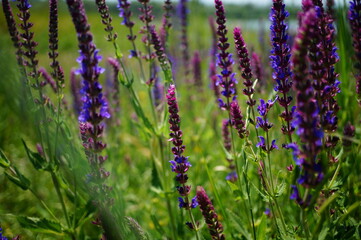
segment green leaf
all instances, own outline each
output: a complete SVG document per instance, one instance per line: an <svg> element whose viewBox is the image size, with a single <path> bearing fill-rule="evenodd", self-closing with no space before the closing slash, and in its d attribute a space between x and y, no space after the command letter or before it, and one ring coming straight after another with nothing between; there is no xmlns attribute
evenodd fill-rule
<svg viewBox="0 0 361 240"><path fill-rule="evenodd" d="M21 216L17 216L17 220L22 227L25 228L30 229L37 232L46 233L58 234L62 234L63 232L62 226L58 223L44 218L40 218Z"/></svg>
<svg viewBox="0 0 361 240"><path fill-rule="evenodd" d="M10 162L6 156L0 148L0 166L4 168L8 168L10 166Z"/></svg>
<svg viewBox="0 0 361 240"><path fill-rule="evenodd" d="M30 180L29 180L23 175L20 172L15 166L14 168L13 168L15 172L15 176L12 175L6 172L5 173L6 177L11 181L17 185L24 190L25 190L29 189L30 185Z"/></svg>
<svg viewBox="0 0 361 240"><path fill-rule="evenodd" d="M22 140L24 146L28 157L30 161L33 165L36 170L43 170L47 169L48 165L48 164L46 161L39 153L33 152L28 148L24 140Z"/></svg>
<svg viewBox="0 0 361 240"><path fill-rule="evenodd" d="M251 234L247 232L245 228L244 227L244 222L239 216L229 209L226 209L227 212L232 223L233 223L235 231L237 231L243 235L246 239L252 239Z"/></svg>
<svg viewBox="0 0 361 240"><path fill-rule="evenodd" d="M329 228L328 226L324 226L320 233L318 237L318 240L322 240L326 239L329 229Z"/></svg>
<svg viewBox="0 0 361 240"><path fill-rule="evenodd" d="M263 215L260 223L257 229L257 239L260 240L265 240L266 238L266 234L267 222L266 215Z"/></svg>
<svg viewBox="0 0 361 240"><path fill-rule="evenodd" d="M241 195L242 193L236 184L233 183L229 181L227 181L227 183L231 189L232 192L234 197L235 197L236 200L240 200L241 199Z"/></svg>

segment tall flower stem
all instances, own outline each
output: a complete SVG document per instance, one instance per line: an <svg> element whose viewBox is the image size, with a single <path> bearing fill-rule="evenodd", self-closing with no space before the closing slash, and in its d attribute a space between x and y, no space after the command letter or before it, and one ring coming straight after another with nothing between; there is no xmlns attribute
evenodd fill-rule
<svg viewBox="0 0 361 240"><path fill-rule="evenodd" d="M245 160L245 165L246 167L244 172L243 170L243 174L246 186L246 189L249 207L247 207L245 200L242 194L240 194L241 197L244 204L244 209L249 209L250 215L247 212L247 216L248 220L251 220L252 229L253 231L253 235L255 240L257 239L256 234L255 224L253 212L252 201L250 201L249 181L247 176L246 178L247 172L247 159L243 159ZM233 158L235 163L237 175L237 179L238 187L241 191L242 185L240 177L241 176L241 172L236 151L235 144L235 139L233 131L232 124L229 124L231 137L232 148ZM231 122L232 118L230 110L228 108L228 117ZM241 155L243 156L244 151L246 142L248 140L245 140L245 143L242 149ZM227 101L227 105L230 106L230 103L228 98ZM251 219L249 219L250 217L251 215Z"/></svg>

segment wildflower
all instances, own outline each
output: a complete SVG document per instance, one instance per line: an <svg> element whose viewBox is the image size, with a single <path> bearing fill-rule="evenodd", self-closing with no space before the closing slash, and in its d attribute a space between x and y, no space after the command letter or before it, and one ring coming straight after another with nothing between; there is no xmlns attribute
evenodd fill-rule
<svg viewBox="0 0 361 240"><path fill-rule="evenodd" d="M218 99L220 108L223 109L229 109L229 102L231 102L236 94L236 88L235 86L237 82L235 78L235 73L232 73L232 65L233 63L232 56L227 50L229 46L227 35L225 12L222 1L220 0L215 0L215 4L217 19L216 21L218 25L217 29L218 41L218 47L219 51L218 56L218 60L217 64L222 69L221 73L218 77L217 85L224 89L220 92L228 100L225 103L222 99Z"/></svg>
<svg viewBox="0 0 361 240"><path fill-rule="evenodd" d="M295 44L292 51L293 55L292 61L293 65L293 79L295 83L294 87L297 92L297 106L296 111L295 124L298 128L297 133L300 137L302 142L301 149L293 142L286 147L294 150L294 157L296 161L296 164L300 166L302 170L301 175L298 179L298 183L307 188L315 187L317 185L322 181L323 177L322 167L320 163L317 162L317 156L321 149L322 145L323 131L319 128L320 124L318 105L317 104L308 71L308 65L306 59L307 53L313 37L317 37L317 16L315 10L311 8L302 16L302 22L295 40ZM297 186L292 186L293 192L291 196L297 203L303 207L307 206L311 197L311 195L306 196L307 201L303 202L299 194Z"/></svg>
<svg viewBox="0 0 361 240"><path fill-rule="evenodd" d="M103 29L108 33L107 38L108 41L112 41L114 42L117 38L117 34L115 33L113 33L112 18L109 11L109 8L106 3L105 0L96 0L95 2L96 4L102 20L102 24L106 27Z"/></svg>
<svg viewBox="0 0 361 240"><path fill-rule="evenodd" d="M80 68L76 71L83 77L83 86L81 90L83 105L80 114L78 118L79 122L79 126L85 152L92 169L90 174L94 182L93 191L102 202L104 200L111 204L111 200L108 196L109 188L103 184L104 180L109 176L109 172L105 171L102 166L107 158L100 155L101 151L105 149L106 145L101 140L102 134L104 130L104 126L102 123L106 118L110 118L107 102L102 92L102 87L98 81L99 75L104 71L98 64L101 59L95 45L92 41L93 37L90 31L90 26L87 21L84 6L81 0L67 0L67 5L73 21L77 34L80 51L80 56L77 61L80 63Z"/></svg>
<svg viewBox="0 0 361 240"><path fill-rule="evenodd" d="M253 77L252 71L250 65L250 61L247 48L244 40L241 34L241 32L240 28L234 28L233 35L234 35L235 45L237 52L239 63L239 65L242 71L242 78L244 79L243 83L246 88L244 89L243 90L244 95L248 96L248 99L247 104L251 107L255 105L256 101L252 99L251 100L251 95L254 93L252 76Z"/></svg>
<svg viewBox="0 0 361 240"><path fill-rule="evenodd" d="M356 60L354 66L356 70L355 79L356 77L356 91L358 98L360 106L361 106L361 1L359 0L351 0L350 3L349 11L348 15L349 21L351 28L352 37L352 41L355 53L355 56Z"/></svg>
<svg viewBox="0 0 361 240"><path fill-rule="evenodd" d="M202 87L202 80L201 63L201 59L199 51L195 51L194 55L192 59L193 72L193 76L194 82L197 87Z"/></svg>
<svg viewBox="0 0 361 240"><path fill-rule="evenodd" d="M18 63L19 66L23 66L23 57L22 59L23 52L21 48L22 44L19 31L18 31L16 23L14 19L14 18L10 4L8 0L3 0L2 3L4 15L6 19L8 30L12 41L14 46L16 49L16 55Z"/></svg>
<svg viewBox="0 0 361 240"><path fill-rule="evenodd" d="M34 33L30 31L33 25L30 21L29 23L30 17L30 8L32 7L28 0L19 0L17 6L20 12L18 15L22 23L20 27L23 32L19 35L23 40L21 44L23 50L22 55L26 58L23 58L23 64L29 68L28 75L37 81L31 86L36 88L40 87L38 81L39 73L37 69L38 65L38 61L36 58L38 52L37 52L35 48L38 44L38 43L34 41Z"/></svg>
<svg viewBox="0 0 361 240"><path fill-rule="evenodd" d="M241 138L243 138L248 134L245 126L245 122L241 119L243 119L243 116L240 109L237 101L233 101L230 106L230 111L232 118L232 123L233 127L237 130L238 136Z"/></svg>
<svg viewBox="0 0 361 240"><path fill-rule="evenodd" d="M216 213L213 205L205 191L202 187L198 186L197 189L197 193L196 195L198 204L199 204L201 212L208 227L212 239L217 240L221 240L225 239L225 237L223 233L223 227L220 221L219 221L217 213Z"/></svg>
<svg viewBox="0 0 361 240"><path fill-rule="evenodd" d="M272 73L273 78L276 82L275 91L280 92L280 96L277 101L284 110L280 116L284 119L286 125L283 125L281 129L283 133L289 136L293 133L294 129L291 124L293 116L289 110L289 107L293 99L289 92L292 87L291 73L290 66L290 48L287 42L288 37L287 31L288 27L285 21L289 14L285 9L285 5L282 0L273 0L273 5L271 9L270 17L271 21L271 39L273 47L271 51L271 55L270 57L272 64L271 64L274 72ZM290 141L292 138L290 137Z"/></svg>
<svg viewBox="0 0 361 240"><path fill-rule="evenodd" d="M184 69L185 73L184 72L186 79L189 74L190 69L189 68L189 62L190 56L189 58L188 39L187 29L188 27L188 16L187 18L188 13L187 0L180 0L179 3L179 11L181 26L181 47L183 62ZM186 81L190 81L187 78Z"/></svg>
<svg viewBox="0 0 361 240"><path fill-rule="evenodd" d="M179 207L182 208L188 209L196 207L196 205L193 200L190 203L188 196L190 194L191 186L186 185L188 178L187 172L191 166L190 162L188 161L188 157L184 157L183 153L185 149L182 138L183 134L180 128L180 117L178 113L178 105L175 93L175 87L172 83L169 88L166 96L168 105L169 116L170 132L171 130L169 142L170 141L173 143L172 152L174 155L174 160L170 161L172 171L176 173L176 180L181 186L177 186L177 190L181 197L178 198L179 202Z"/></svg>

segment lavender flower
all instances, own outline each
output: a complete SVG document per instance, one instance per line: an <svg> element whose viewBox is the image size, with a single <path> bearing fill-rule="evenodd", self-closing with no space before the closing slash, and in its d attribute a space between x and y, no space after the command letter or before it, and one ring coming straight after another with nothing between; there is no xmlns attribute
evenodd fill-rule
<svg viewBox="0 0 361 240"><path fill-rule="evenodd" d="M289 108L292 100L292 96L290 96L289 92L292 87L292 81L290 78L292 74L290 70L290 48L287 43L288 37L287 31L288 27L285 21L289 14L285 9L285 5L282 0L273 0L273 5L271 9L270 17L271 21L271 39L273 47L271 51L271 55L270 57L274 71L272 76L276 82L275 91L280 92L280 97L278 99L278 103L285 109L280 116L284 119L285 123L281 128L283 133L284 134L289 136L290 142L292 142L291 134L293 133L294 129L291 125L292 118L293 118Z"/></svg>
<svg viewBox="0 0 361 240"><path fill-rule="evenodd" d="M353 45L355 53L356 62L355 62L354 66L356 70L355 79L356 77L356 91L358 98L360 106L361 106L361 1L359 0L353 0L351 1L350 2L350 6L348 16L352 32Z"/></svg>
<svg viewBox="0 0 361 240"><path fill-rule="evenodd" d="M320 122L318 112L319 112L317 104L309 77L307 59L307 52L313 38L317 36L317 16L314 9L310 9L302 16L302 23L298 31L292 51L293 55L292 61L293 65L293 79L295 83L294 87L297 93L297 103L295 124L298 128L296 133L300 136L302 143L300 150L296 144L290 144L286 147L294 150L294 157L297 165L301 166L302 170L302 173L298 180L298 184L300 184L307 188L315 187L323 178L322 168L320 163L317 162L317 156L321 149L322 145L323 131L319 128ZM292 199L295 199L297 203L304 207L308 205L308 200L306 203L300 200L299 193L296 185L293 189ZM305 197L309 199L310 195Z"/></svg>
<svg viewBox="0 0 361 240"><path fill-rule="evenodd" d="M252 72L250 65L250 61L247 48L244 40L241 34L241 32L240 28L234 28L233 34L238 58L239 62L239 65L242 71L242 78L244 79L243 84L247 88L243 89L244 96L245 94L248 98L247 104L251 107L255 105L256 101L251 98L251 95L254 93L252 77L253 77Z"/></svg>
<svg viewBox="0 0 361 240"><path fill-rule="evenodd" d="M8 238L4 236L3 235L2 231L4 230L0 227L0 240L8 240Z"/></svg>
<svg viewBox="0 0 361 240"><path fill-rule="evenodd" d="M202 80L201 63L201 59L199 51L195 51L194 54L193 59L192 57L193 75L195 77L193 77L195 85L200 88L203 84L202 85Z"/></svg>
<svg viewBox="0 0 361 240"><path fill-rule="evenodd" d="M63 88L64 88L64 73L62 68L57 60L58 54L59 56L58 49L58 4L57 0L49 0L49 7L50 11L49 16L50 16L49 27L49 51L48 55L51 60L51 61L50 65L53 70L51 74L52 76L56 81L56 88L59 90Z"/></svg>
<svg viewBox="0 0 361 240"><path fill-rule="evenodd" d="M95 184L94 191L101 198L110 201L110 200L107 196L108 192L108 188L102 186L105 179L109 176L109 172L105 171L102 166L107 158L98 154L107 146L100 140L104 129L103 120L110 117L107 102L102 93L102 87L98 81L99 75L104 71L98 64L101 59L95 45L92 41L93 37L90 31L90 26L87 21L84 6L81 0L67 0L67 5L73 21L77 34L80 51L80 57L77 59L81 67L77 72L83 77L83 88L81 89L83 106L79 116L80 130L85 150L92 169L90 174L92 182Z"/></svg>
<svg viewBox="0 0 361 240"><path fill-rule="evenodd" d="M107 39L108 41L112 41L114 42L117 38L117 34L115 33L113 33L112 18L109 11L109 7L106 4L105 0L96 0L95 2L98 8L98 12L100 13L102 21L102 23L105 27L104 29L108 34Z"/></svg>
<svg viewBox="0 0 361 240"><path fill-rule="evenodd" d="M23 67L23 59L22 57L23 53L21 48L22 44L19 32L18 31L14 18L11 7L8 0L3 0L2 3L4 15L6 19L7 24L9 33L14 46L16 49L16 55L18 63L19 66Z"/></svg>
<svg viewBox="0 0 361 240"><path fill-rule="evenodd" d="M233 101L230 106L230 113L232 117L232 123L233 127L237 130L238 135L240 138L244 138L248 134L245 126L245 122L243 120L243 116L241 112L240 108L237 101Z"/></svg>
<svg viewBox="0 0 361 240"><path fill-rule="evenodd" d="M122 17L123 19L122 24L129 28L131 30L134 25L134 24L130 19L130 18L132 15L130 8L130 2L127 0L118 0L118 7L120 14L119 12L119 17ZM128 37L129 40L133 40L134 39L129 39L129 37L134 38L135 40L135 36L129 36Z"/></svg>
<svg viewBox="0 0 361 240"><path fill-rule="evenodd" d="M166 55L163 47L160 40L155 28L155 26L150 27L151 42L155 50L155 54L157 55L158 59L158 60L163 71L166 75L166 80L171 79L171 71L170 67L168 63L168 59Z"/></svg>
<svg viewBox="0 0 361 240"><path fill-rule="evenodd" d="M209 66L209 77L211 81L211 88L213 91L216 98L217 99L221 98L220 97L219 87L217 83L217 79L218 79L216 71L217 59L218 48L217 45L217 32L214 19L212 18L214 17L209 17L209 22L212 34L212 45L210 51L210 56L211 58Z"/></svg>
<svg viewBox="0 0 361 240"><path fill-rule="evenodd" d="M197 201L200 207L201 212L208 227L211 236L213 240L221 240L225 239L225 237L223 233L223 227L220 221L219 221L217 213L216 213L213 205L205 191L202 187L198 186L197 189Z"/></svg>
<svg viewBox="0 0 361 240"><path fill-rule="evenodd" d="M130 9L130 2L127 0L118 0L118 4L117 6L119 10L119 17L121 17L123 18L122 25L125 25L128 29L129 30L129 34L127 36L128 40L132 43L133 48L134 49L130 50L130 56L128 57L138 57L139 54L138 54L135 43L136 36L133 32L133 28L134 24L131 20L132 13Z"/></svg>
<svg viewBox="0 0 361 240"><path fill-rule="evenodd" d="M165 0L164 3L163 7L164 13L162 19L162 26L160 32L161 40L162 44L164 47L166 49L169 32L170 28L172 27L172 23L170 21L171 16L171 12L173 9L172 3L171 0Z"/></svg>
<svg viewBox="0 0 361 240"><path fill-rule="evenodd" d="M21 21L20 28L24 32L19 35L23 40L21 45L23 49L22 53L25 58L23 60L23 64L29 68L28 75L36 80L33 86L36 88L40 87L38 81L39 73L37 69L38 64L38 60L36 58L37 52L34 48L39 44L33 40L35 34L31 30L33 23L29 22L30 16L30 10L31 6L28 0L19 0L17 6L20 12L18 16Z"/></svg>
<svg viewBox="0 0 361 240"><path fill-rule="evenodd" d="M179 207L182 208L189 209L196 206L190 202L188 197L192 186L186 185L188 178L187 172L191 166L190 162L188 161L188 157L184 157L183 153L185 149L182 138L183 133L180 129L180 118L178 114L178 105L175 93L175 85L171 84L166 95L168 104L169 117L170 131L171 131L170 136L171 137L169 141L173 142L172 152L174 155L174 160L170 161L172 171L176 173L176 181L181 185L176 187L181 197L179 199Z"/></svg>
<svg viewBox="0 0 361 240"><path fill-rule="evenodd" d="M237 82L235 78L235 73L232 73L232 63L233 65L232 55L227 51L229 47L229 43L228 43L226 23L225 12L222 1L220 0L215 0L215 4L217 19L216 21L218 25L217 29L218 41L218 47L219 51L218 56L218 65L222 70L220 75L218 75L218 80L217 85L221 86L223 89L221 93L227 100L226 104L222 99L219 99L219 106L223 109L229 109L229 104L233 99L236 93L236 89L235 86Z"/></svg>
<svg viewBox="0 0 361 240"><path fill-rule="evenodd" d="M147 61L151 61L155 56L153 55L155 55L152 51L150 45L151 40L150 31L151 25L149 24L153 21L154 17L152 14L152 7L153 6L149 5L149 0L138 0L142 7L140 8L139 9L141 13L139 17L139 19L143 22L144 26L141 29L139 33L143 35L142 39L143 43L147 46L148 54L148 55L144 57Z"/></svg>
<svg viewBox="0 0 361 240"><path fill-rule="evenodd" d="M188 14L187 1L189 0L180 0L179 5L179 11L181 26L181 47L183 62L184 69L185 73L186 81L188 81L187 77L188 77L190 71L189 68L189 64L190 56L189 58L188 39L187 29L188 25L188 20L187 16Z"/></svg>
<svg viewBox="0 0 361 240"><path fill-rule="evenodd" d="M223 142L224 146L227 151L230 151L232 146L231 143L229 128L230 122L228 119L224 119L222 123L222 132Z"/></svg>

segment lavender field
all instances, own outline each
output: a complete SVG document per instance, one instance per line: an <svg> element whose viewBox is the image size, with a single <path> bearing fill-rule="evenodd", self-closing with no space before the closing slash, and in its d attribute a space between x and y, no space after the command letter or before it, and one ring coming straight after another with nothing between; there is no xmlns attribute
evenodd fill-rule
<svg viewBox="0 0 361 240"><path fill-rule="evenodd" d="M154 1L147 0L89 1L75 0L57 1L1 0L0 23L0 240L22 239L57 240L137 240L166 239L178 240L239 239L307 239L312 240L347 239L361 239L361 0L354 0L335 4L333 0L303 0L289 6L281 0L271 0L265 5L248 5L224 3L219 0L207 5L198 1Z"/></svg>

